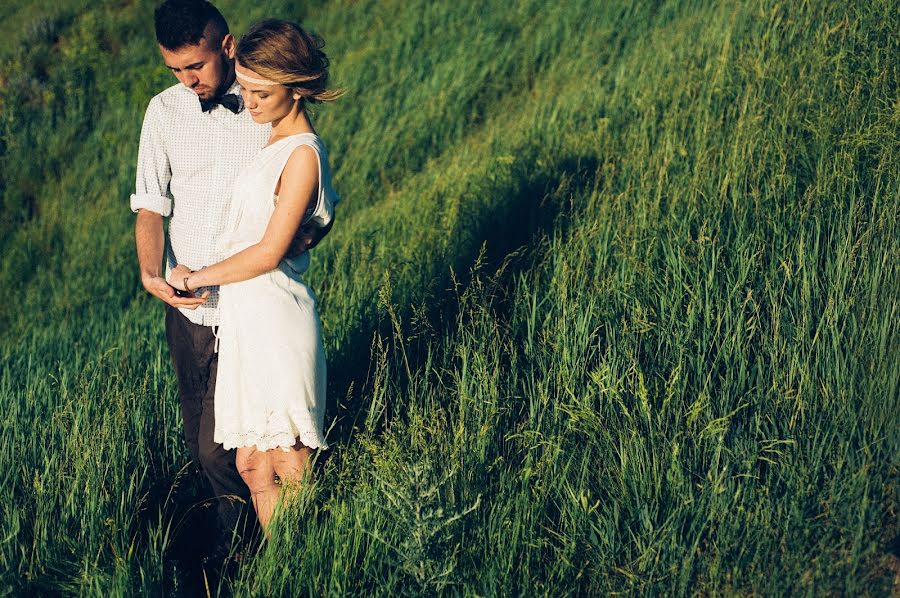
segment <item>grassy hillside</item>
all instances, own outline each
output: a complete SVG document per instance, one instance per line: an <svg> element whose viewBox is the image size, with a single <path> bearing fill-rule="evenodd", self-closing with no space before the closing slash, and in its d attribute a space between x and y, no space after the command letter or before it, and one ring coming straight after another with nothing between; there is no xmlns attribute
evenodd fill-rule
<svg viewBox="0 0 900 598"><path fill-rule="evenodd" d="M262 16L298 17L325 37L336 83L351 90L339 103L318 109L315 124L329 146L341 203L335 230L315 251L309 282L319 298L329 363L329 452L318 462L318 482L282 521L274 542L240 568L232 582L236 595L373 594L602 595L614 592L680 594L889 594L888 543L900 534L898 379L900 136L900 25L892 2L737 2L715 7L693 2L518 2L475 9L463 2L343 2L306 4L219 2L237 33ZM48 13L27 4L3 10L0 86L0 306L0 585L12 593L175 594L188 591L183 546L193 532L197 483L186 467L174 378L164 341L162 307L139 286L129 210L141 117L149 97L174 82L155 52L150 0L68 3Z"/></svg>

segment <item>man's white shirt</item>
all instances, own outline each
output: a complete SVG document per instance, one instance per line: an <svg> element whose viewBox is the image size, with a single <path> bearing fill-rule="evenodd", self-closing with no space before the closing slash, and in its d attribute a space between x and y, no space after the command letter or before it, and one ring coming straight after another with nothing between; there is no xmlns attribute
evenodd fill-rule
<svg viewBox="0 0 900 598"><path fill-rule="evenodd" d="M271 126L256 124L246 109L235 114L223 106L217 106L208 112L202 112L197 95L180 83L165 90L150 100L145 116L141 133L136 176L136 189L130 201L132 211L146 209L170 217L166 255L167 271L179 263L195 270L222 260L219 239L224 230L234 182L237 176L267 142L271 132ZM210 326L218 325L218 288L210 287L211 294L206 303L193 310L181 309L182 313L194 323ZM236 81L226 93L239 94L240 86Z"/></svg>

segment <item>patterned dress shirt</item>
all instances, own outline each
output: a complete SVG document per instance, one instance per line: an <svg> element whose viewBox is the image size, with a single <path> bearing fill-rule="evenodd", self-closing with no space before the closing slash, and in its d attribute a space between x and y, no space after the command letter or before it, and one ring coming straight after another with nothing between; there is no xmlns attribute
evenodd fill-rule
<svg viewBox="0 0 900 598"><path fill-rule="evenodd" d="M223 106L217 106L208 112L203 112L196 94L179 83L165 90L150 100L145 114L140 140L136 178L136 189L130 200L131 210L147 209L169 218L166 254L166 275L178 262L195 270L222 260L219 238L223 232L235 178L267 142L272 127L255 123L246 109L235 114ZM218 325L218 288L211 286L208 301L195 310L181 309L182 313L194 323L209 326ZM225 93L239 94L240 86L236 81Z"/></svg>

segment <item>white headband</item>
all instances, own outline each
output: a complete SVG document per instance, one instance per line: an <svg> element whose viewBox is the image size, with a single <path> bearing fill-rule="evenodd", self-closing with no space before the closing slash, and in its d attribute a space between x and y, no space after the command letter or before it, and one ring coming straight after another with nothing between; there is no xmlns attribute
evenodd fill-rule
<svg viewBox="0 0 900 598"><path fill-rule="evenodd" d="M279 83L270 80L262 79L251 77L244 75L239 72L235 71L237 78L248 83L262 85L279 85Z"/></svg>

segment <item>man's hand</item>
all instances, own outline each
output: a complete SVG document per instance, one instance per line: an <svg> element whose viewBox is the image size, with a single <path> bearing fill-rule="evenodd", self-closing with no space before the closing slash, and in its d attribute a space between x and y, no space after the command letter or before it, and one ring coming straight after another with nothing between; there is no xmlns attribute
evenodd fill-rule
<svg viewBox="0 0 900 598"><path fill-rule="evenodd" d="M316 241L317 227L314 223L310 223L301 226L287 250L286 257L293 258L298 256L312 247Z"/></svg>
<svg viewBox="0 0 900 598"><path fill-rule="evenodd" d="M326 227L319 227L316 223L310 222L300 228L294 238L285 257L291 258L296 257L305 251L311 250L326 236L332 227L334 220L333 218Z"/></svg>
<svg viewBox="0 0 900 598"><path fill-rule="evenodd" d="M193 293L184 293L181 297L172 286L167 283L165 279L159 276L164 247L163 217L159 214L146 209L140 209L137 215L135 227L135 234L136 246L141 273L142 284L147 291L167 304L174 307L190 309L195 309L206 301L208 292L197 298Z"/></svg>
<svg viewBox="0 0 900 598"><path fill-rule="evenodd" d="M167 304L177 308L195 309L204 303L209 295L209 291L204 292L200 297L196 297L191 291L190 296L180 296L176 294L176 290L161 277L148 277L141 280L144 287L150 294L155 296Z"/></svg>

